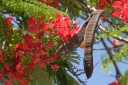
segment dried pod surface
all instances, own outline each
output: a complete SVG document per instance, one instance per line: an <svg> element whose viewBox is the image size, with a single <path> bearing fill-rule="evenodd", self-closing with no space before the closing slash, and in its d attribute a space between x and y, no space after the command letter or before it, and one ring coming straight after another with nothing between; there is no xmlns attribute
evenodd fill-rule
<svg viewBox="0 0 128 85"><path fill-rule="evenodd" d="M93 11L91 19L89 21L84 34L85 34L84 37L84 70L88 79L91 77L93 70L93 56L92 58L93 54L93 49L92 51L93 47L93 44L95 33L96 28L100 17L101 15L104 11L105 10L98 10L94 12Z"/></svg>

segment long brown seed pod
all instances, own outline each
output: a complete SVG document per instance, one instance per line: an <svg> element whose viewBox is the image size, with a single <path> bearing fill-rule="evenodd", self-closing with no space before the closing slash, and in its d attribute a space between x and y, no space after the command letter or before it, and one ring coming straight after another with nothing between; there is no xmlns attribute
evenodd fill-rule
<svg viewBox="0 0 128 85"><path fill-rule="evenodd" d="M93 54L93 49L92 51L93 47L93 44L95 33L96 28L100 17L101 15L104 11L105 10L98 10L92 13L93 14L91 18L92 19L90 19L85 31L84 40L84 70L88 79L91 77L93 70L93 56L92 58Z"/></svg>
<svg viewBox="0 0 128 85"><path fill-rule="evenodd" d="M79 45L83 42L84 38L84 35L86 27L91 17L91 15L84 23L78 31L69 39L68 43L65 43L59 47L58 52L59 55L63 55L68 53L75 49L76 47L81 46Z"/></svg>

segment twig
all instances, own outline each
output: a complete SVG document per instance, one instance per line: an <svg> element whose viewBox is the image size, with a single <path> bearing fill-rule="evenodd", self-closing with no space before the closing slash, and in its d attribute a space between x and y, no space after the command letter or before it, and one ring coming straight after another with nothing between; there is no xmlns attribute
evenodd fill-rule
<svg viewBox="0 0 128 85"><path fill-rule="evenodd" d="M83 81L77 76L81 76L80 75L85 73L83 72L81 72L79 71L83 71L81 69L77 69L75 72L74 69L70 69L72 70L68 70L69 72L73 74L73 76L75 76L78 80L78 81L84 85L86 85L86 82L88 81ZM81 73L77 73L79 72L80 72Z"/></svg>
<svg viewBox="0 0 128 85"><path fill-rule="evenodd" d="M113 54L112 53L108 48L108 47L105 42L103 38L101 38L101 40L106 50L109 55L110 58L113 63L114 66L116 70L116 79L118 79L118 76L121 75L121 74L117 66L117 65L113 59Z"/></svg>
<svg viewBox="0 0 128 85"><path fill-rule="evenodd" d="M118 39L116 40L122 41L128 43L128 39L120 37L121 36L113 35L113 38ZM99 28L104 31L106 31L104 27L100 25Z"/></svg>
<svg viewBox="0 0 128 85"><path fill-rule="evenodd" d="M86 2L88 1L82 0L77 0L78 2L86 6L84 7L87 11L87 9L91 11L88 12L93 12L97 10L95 7L93 7ZM121 36L114 35L113 38L118 39L116 40L122 41L128 43L128 39L120 37ZM104 31L106 31L104 27L100 25L99 28ZM109 23L110 23L110 22L109 21Z"/></svg>
<svg viewBox="0 0 128 85"><path fill-rule="evenodd" d="M70 2L69 6L66 8L66 12L67 14L69 10L73 7L73 3Z"/></svg>
<svg viewBox="0 0 128 85"><path fill-rule="evenodd" d="M114 47L116 48L112 47L108 47L108 50L112 50L121 49L118 47ZM93 50L107 50L104 48L93 48Z"/></svg>

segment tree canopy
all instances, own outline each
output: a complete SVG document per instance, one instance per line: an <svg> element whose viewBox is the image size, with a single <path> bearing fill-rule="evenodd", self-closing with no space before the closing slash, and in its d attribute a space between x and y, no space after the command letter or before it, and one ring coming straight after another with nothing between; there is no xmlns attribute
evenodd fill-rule
<svg viewBox="0 0 128 85"><path fill-rule="evenodd" d="M116 71L116 75L115 76L116 80L108 85L128 85L128 70L126 70L124 74L121 74L120 70L118 67L117 63L128 59L128 41L127 37L128 33L127 26L128 28L128 0L0 0L0 47L0 83L4 85L81 85L85 85L87 80L81 79L78 77L83 74L84 74L83 70L77 68L75 65L80 63L81 56L77 53L77 48L86 49L84 41L81 45L75 47L71 52L64 55L59 55L58 52L59 47L65 43L70 44L69 40L75 35L82 26L77 25L76 19L81 18L87 22L92 13L98 10L105 10L105 13L99 16L99 21L96 27L97 29L93 32L95 32L94 41L92 44L97 44L101 41L106 51L105 55L101 55L102 64L101 69L102 71L106 70L111 63L113 65ZM108 42L111 44L110 46L106 43ZM83 68L84 70L84 65Z"/></svg>

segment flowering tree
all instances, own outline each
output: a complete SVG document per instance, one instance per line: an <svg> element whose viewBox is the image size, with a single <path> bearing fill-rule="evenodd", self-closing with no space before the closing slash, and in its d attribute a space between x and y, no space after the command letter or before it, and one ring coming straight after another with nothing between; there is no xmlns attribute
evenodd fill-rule
<svg viewBox="0 0 128 85"><path fill-rule="evenodd" d="M75 49L70 53L65 55L58 55L57 50L63 43L68 41L77 31L80 27L76 25L75 21L78 17L86 20L92 12L97 10L102 9L106 10L105 14L101 16L102 23L107 23L110 25L106 28L102 24L97 27L102 29L97 31L95 38L95 42L100 41L102 42L107 52L108 57L104 56L105 57L102 61L102 66L101 66L103 70L109 66L109 63L113 63L117 73L116 80L108 85L128 85L127 76L128 70L123 74L121 74L118 68L116 62L122 61L122 58L127 59L127 54L128 48L127 41L128 43L127 36L128 35L127 30L128 15L127 11L128 5L128 0L0 0L0 31L1 29L0 36L0 75L1 83L5 85L13 85L11 84L20 85L55 85L53 84L62 85L74 85L85 84L85 82L80 79L79 76L82 72L80 74L76 73L80 70L75 67L73 63L79 64L80 57ZM113 45L109 48L103 38L105 38ZM73 78L68 72L74 75L78 80L78 81ZM113 48L113 52L109 51ZM122 37L122 34L126 35ZM83 46L81 43L81 49ZM78 70L75 72L74 70Z"/></svg>

